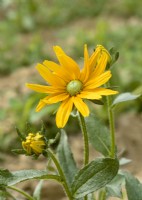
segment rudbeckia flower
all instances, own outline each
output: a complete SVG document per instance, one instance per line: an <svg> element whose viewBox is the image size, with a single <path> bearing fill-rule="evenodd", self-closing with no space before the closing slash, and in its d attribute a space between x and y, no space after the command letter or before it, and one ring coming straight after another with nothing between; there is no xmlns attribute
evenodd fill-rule
<svg viewBox="0 0 142 200"><path fill-rule="evenodd" d="M22 141L22 145L24 150L26 151L28 155L37 154L35 155L40 155L42 153L46 146L43 135L39 134L40 133L32 134L34 133L29 133L28 136L27 136L25 141Z"/></svg>
<svg viewBox="0 0 142 200"><path fill-rule="evenodd" d="M57 64L51 61L46 60L41 64L37 64L36 68L41 76L46 81L48 85L26 84L28 88L29 88L38 92L48 94L45 98L41 99L39 103L36 108L37 112L47 105L56 103L60 101L60 105L57 111L56 116L56 121L57 127L62 128L66 125L71 112L74 106L84 117L88 116L90 111L88 107L84 101L84 99L97 100L102 98L102 96L113 95L117 93L117 91L105 88L100 86L104 85L112 76L110 70L105 71L107 63L111 60L110 54L108 52L102 45L98 45L95 50L89 58L87 47L85 44L84 49L84 66L81 70L77 63L62 50L59 46L55 46L54 49L55 52L60 64Z"/></svg>

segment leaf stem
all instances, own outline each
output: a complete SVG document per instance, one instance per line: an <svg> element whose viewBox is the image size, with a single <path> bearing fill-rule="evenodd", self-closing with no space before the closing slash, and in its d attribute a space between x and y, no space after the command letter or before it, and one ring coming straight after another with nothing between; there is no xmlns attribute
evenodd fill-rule
<svg viewBox="0 0 142 200"><path fill-rule="evenodd" d="M89 162L89 142L88 137L87 130L84 118L80 113L79 111L78 113L79 121L81 129L83 135L84 143L84 166L88 164Z"/></svg>
<svg viewBox="0 0 142 200"><path fill-rule="evenodd" d="M110 128L111 142L111 149L110 156L113 158L115 158L115 130L114 119L114 115L112 107L111 109L112 101L112 97L111 96L107 96L107 103L108 109L109 123ZM108 87L111 85L108 83L107 86Z"/></svg>
<svg viewBox="0 0 142 200"><path fill-rule="evenodd" d="M106 191L105 190L101 190L99 194L99 200L106 200Z"/></svg>
<svg viewBox="0 0 142 200"><path fill-rule="evenodd" d="M11 197L13 200L17 200L16 199L11 193L7 191L6 194L9 196L7 197Z"/></svg>
<svg viewBox="0 0 142 200"><path fill-rule="evenodd" d="M78 112L78 116L81 129L83 135L84 145L84 166L88 164L89 162L89 143L87 131L85 120L83 116L82 116L80 112ZM84 200L86 200L89 198L86 196L85 195Z"/></svg>
<svg viewBox="0 0 142 200"><path fill-rule="evenodd" d="M28 200L34 200L34 198L22 190L16 187L12 186L7 186L7 188L14 190L19 193L26 197Z"/></svg>
<svg viewBox="0 0 142 200"><path fill-rule="evenodd" d="M72 200L72 196L67 183L66 178L63 172L57 159L55 155L52 151L48 149L48 153L49 153L54 163L57 168L59 174L63 180L62 183L63 186L69 199L70 200Z"/></svg>

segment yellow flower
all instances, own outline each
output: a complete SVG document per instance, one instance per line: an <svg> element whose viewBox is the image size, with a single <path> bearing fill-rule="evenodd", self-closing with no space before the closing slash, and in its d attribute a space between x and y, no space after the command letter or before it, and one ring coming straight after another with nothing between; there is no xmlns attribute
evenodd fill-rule
<svg viewBox="0 0 142 200"><path fill-rule="evenodd" d="M84 66L81 70L78 65L71 57L67 56L63 50L59 46L55 46L54 50L59 61L60 65L57 64L51 61L46 60L41 64L37 64L36 68L45 81L49 84L47 86L35 84L26 84L28 88L29 88L38 92L48 94L45 98L41 99L36 109L37 112L41 110L45 105L53 104L58 102L62 102L61 103L57 112L56 117L56 123L59 128L61 128L65 126L68 120L70 114L74 105L80 113L86 118L89 114L89 110L88 106L84 103L83 99L101 99L102 95L112 95L118 92L109 89L103 88L99 88L104 84L111 78L111 71L105 71L106 65L111 59L110 55L106 49L102 46L98 45L95 50L89 58L87 47L85 44L84 49Z"/></svg>
<svg viewBox="0 0 142 200"><path fill-rule="evenodd" d="M46 145L44 140L43 135L39 134L40 133L32 134L34 133L29 133L27 137L26 136L26 140L22 142L22 145L24 149L27 153L29 155L35 154L38 155L42 153L45 148Z"/></svg>

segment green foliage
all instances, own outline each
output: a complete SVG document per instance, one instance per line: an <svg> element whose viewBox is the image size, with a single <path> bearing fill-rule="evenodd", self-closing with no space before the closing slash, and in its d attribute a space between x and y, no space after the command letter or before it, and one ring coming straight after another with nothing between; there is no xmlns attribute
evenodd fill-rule
<svg viewBox="0 0 142 200"><path fill-rule="evenodd" d="M6 188L1 189L0 187L0 200L6 200L9 196L9 195L5 189Z"/></svg>
<svg viewBox="0 0 142 200"><path fill-rule="evenodd" d="M90 143L91 143L96 150L100 152L105 156L109 156L110 152L110 136L109 131L102 123L95 115L96 114L90 114L90 116L85 118L88 134Z"/></svg>
<svg viewBox="0 0 142 200"><path fill-rule="evenodd" d="M142 184L137 180L139 179L137 179L128 172L123 172L121 173L125 176L125 180L126 184L125 185L127 193L128 199L129 200L141 200L142 196Z"/></svg>
<svg viewBox="0 0 142 200"><path fill-rule="evenodd" d="M65 175L69 186L71 186L72 183L75 175L78 169L77 170L76 164L74 160L73 156L68 143L66 134L64 130L61 130L61 135L60 142L58 146L57 153L59 161L60 164Z"/></svg>
<svg viewBox="0 0 142 200"><path fill-rule="evenodd" d="M11 172L7 170L0 170L0 186L11 186L26 180L37 179L46 179L48 175L48 174L47 170L34 170L30 169L32 170L23 170Z"/></svg>
<svg viewBox="0 0 142 200"><path fill-rule="evenodd" d="M91 162L79 171L75 177L75 179L72 186L73 193L75 198L80 198L101 188L111 181L116 175L118 171L119 166L118 161L117 159L105 158L99 158L94 161Z"/></svg>
<svg viewBox="0 0 142 200"><path fill-rule="evenodd" d="M124 1L104 0L74 0L70 1L60 0L47 1L29 0L0 0L0 36L1 40L0 45L0 75L6 75L23 66L29 66L37 62L42 62L45 58L50 60L53 56L50 52L50 46L56 43L62 46L65 50L67 49L70 55L79 60L82 67L83 63L79 57L83 57L83 47L84 43L88 44L89 50L93 51L96 44L100 43L109 48L115 45L120 52L120 59L118 63L115 63L119 56L118 52L113 49L110 50L113 66L117 67L112 78L113 85L120 85L122 92L129 91L134 91L134 94L141 94L141 82L142 72L141 68L142 64L142 58L141 54L142 50L142 36L141 38L142 27L140 22L142 17L141 6L142 4L140 0L122 0ZM125 179L120 175L115 176L118 169L118 161L108 158L100 158L92 162L78 172L73 156L68 143L66 134L62 129L58 150L58 155L59 161L67 180L69 187L72 185L75 198L81 198L89 193L88 200L93 200L92 192L104 187L108 197L113 196L121 198L121 187ZM48 106L39 113L35 113L35 107L38 101L43 96L30 94L24 98L17 91L17 98L9 100L9 107L5 110L0 110L0 119L12 118L12 124L17 124L22 130L26 121L32 122L34 127L39 126L39 120L44 120L48 127L48 131L44 133L47 138L53 138L57 130L53 125L53 118L50 116L58 109L58 104ZM95 149L106 157L110 155L110 138L108 129L97 119L96 115L90 115L86 120L89 139ZM23 170L16 172L10 172L7 170L0 170L0 186L11 185L24 181L32 179L46 179L48 175L46 170ZM129 200L141 200L142 192L142 188L141 183L126 171L123 175L125 176L126 189ZM112 106L125 102L136 99L137 108L138 112L142 110L141 98L137 95L129 93L121 93L114 101ZM7 149L8 144L15 145L13 135L11 134L12 130L9 131L11 135L2 133L0 136L1 145L0 149ZM5 200L11 196L2 186L0 189L0 200ZM39 200L42 185L41 181L34 192L34 198ZM71 118L69 128L70 132L74 132L74 126L71 125L75 123ZM120 160L120 164L126 164L128 160ZM18 153L24 153L23 150L14 150ZM50 139L50 143L54 144L55 140ZM17 130L20 136L24 138L22 134ZM70 49L68 48L69 43Z"/></svg>
<svg viewBox="0 0 142 200"><path fill-rule="evenodd" d="M124 102L134 100L140 97L140 95L136 95L126 92L128 93L123 93L117 96L114 100L112 104L112 108L113 107L122 102Z"/></svg>
<svg viewBox="0 0 142 200"><path fill-rule="evenodd" d="M43 180L41 180L36 187L34 191L33 196L35 200L40 200L41 195L41 191L43 184Z"/></svg>
<svg viewBox="0 0 142 200"><path fill-rule="evenodd" d="M118 60L119 56L119 52L113 47L109 50L109 52L111 56L111 60L109 64L107 64L111 66L114 65L114 63ZM107 68L109 68L108 66Z"/></svg>
<svg viewBox="0 0 142 200"><path fill-rule="evenodd" d="M106 188L107 196L108 197L116 197L120 198L124 197L122 195L122 188L124 184L125 179L123 178L125 177L119 174L108 184L107 184L105 188Z"/></svg>

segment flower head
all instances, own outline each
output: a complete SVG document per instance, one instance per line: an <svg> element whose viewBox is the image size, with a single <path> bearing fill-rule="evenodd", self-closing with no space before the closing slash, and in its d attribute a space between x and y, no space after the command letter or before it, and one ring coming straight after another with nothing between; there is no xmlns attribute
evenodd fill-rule
<svg viewBox="0 0 142 200"><path fill-rule="evenodd" d="M29 133L28 136L27 136L25 141L22 141L22 145L24 150L26 151L28 155L34 155L32 154L39 155L42 153L46 146L45 141L43 135L39 134L40 133L32 134L34 133Z"/></svg>
<svg viewBox="0 0 142 200"><path fill-rule="evenodd" d="M38 92L48 94L45 98L41 99L36 109L37 112L41 110L45 106L51 104L58 103L56 102L61 102L58 110L56 116L56 123L59 128L61 128L65 126L68 120L70 114L74 105L80 113L85 117L89 115L89 110L88 106L84 103L83 99L91 99L89 100L97 99L101 99L103 95L107 96L108 95L112 95L118 92L100 86L104 85L111 77L111 71L105 71L107 63L110 62L111 58L109 53L103 46L99 45L96 48L96 49L90 57L89 56L87 48L87 44L84 47L84 66L81 70L78 65L72 58L65 54L65 53L59 46L55 46L54 49L55 52L60 64L57 64L51 61L46 60L41 64L37 64L36 68L45 81L49 84L45 86L44 85L32 84L27 84L27 87Z"/></svg>

